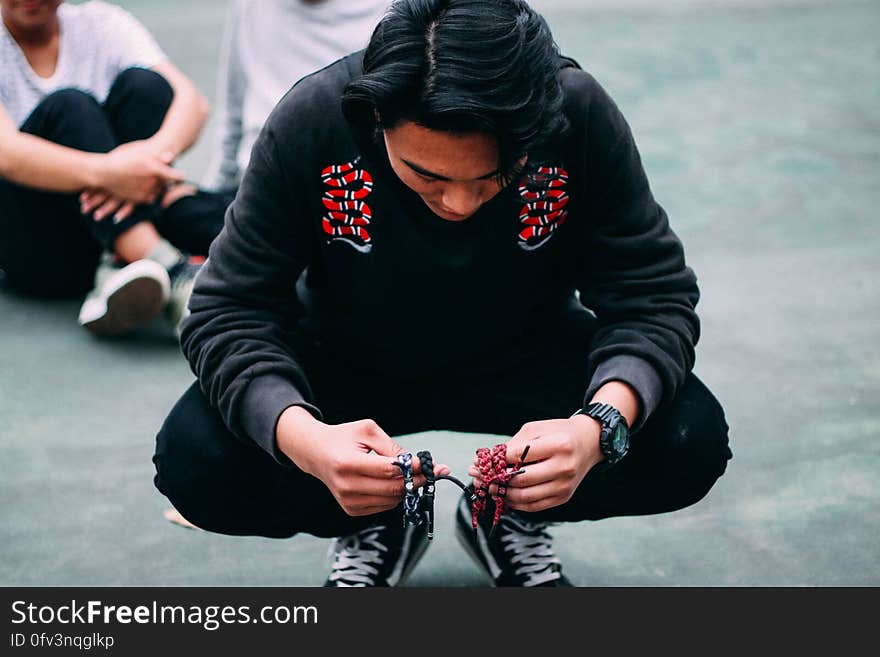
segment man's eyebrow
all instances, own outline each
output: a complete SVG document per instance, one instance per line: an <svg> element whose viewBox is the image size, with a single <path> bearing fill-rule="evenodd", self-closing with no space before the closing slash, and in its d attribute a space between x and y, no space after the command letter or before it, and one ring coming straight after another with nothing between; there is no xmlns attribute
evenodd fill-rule
<svg viewBox="0 0 880 657"><path fill-rule="evenodd" d="M427 170L405 159L401 158L404 163L412 169L421 175L443 181L450 181L453 180L447 177ZM498 175L498 169L477 178L477 180L482 180L489 179Z"/></svg>

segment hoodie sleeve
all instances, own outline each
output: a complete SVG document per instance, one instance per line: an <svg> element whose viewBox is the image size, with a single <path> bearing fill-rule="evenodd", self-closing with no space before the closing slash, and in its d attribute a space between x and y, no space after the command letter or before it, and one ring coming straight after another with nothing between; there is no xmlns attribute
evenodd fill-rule
<svg viewBox="0 0 880 657"><path fill-rule="evenodd" d="M226 212L224 229L211 246L208 259L198 274L189 305L191 313L182 325L181 342L183 351L211 404L218 409L227 427L240 439L254 441L284 466L292 463L277 447L274 431L280 414L291 405L303 406L320 419L321 413L314 405L301 354L291 342L292 329L302 313L302 304L296 293L296 281L317 250L301 202L306 182L296 171L285 171L273 125L280 122L277 116L266 124L255 146L250 163L236 197Z"/></svg>
<svg viewBox="0 0 880 657"><path fill-rule="evenodd" d="M593 201L584 259L578 287L582 303L596 314L598 325L591 349L590 366L593 376L585 395L585 402L589 402L597 390L608 381L619 380L632 385L640 398L640 413L633 427L637 431L656 408L674 397L693 366L701 326L695 310L699 296L695 273L686 265L682 243L671 228L666 214L653 197L630 128L615 104L593 79L586 119L577 129L587 130L587 179Z"/></svg>

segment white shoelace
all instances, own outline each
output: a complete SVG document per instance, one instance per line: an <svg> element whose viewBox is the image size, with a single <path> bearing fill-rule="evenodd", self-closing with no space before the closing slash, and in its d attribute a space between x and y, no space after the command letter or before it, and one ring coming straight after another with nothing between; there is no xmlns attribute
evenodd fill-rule
<svg viewBox="0 0 880 657"><path fill-rule="evenodd" d="M516 568L515 573L527 577L524 586L528 587L559 579L561 575L560 569L553 567L562 565L560 559L555 556L552 547L552 539L546 531L547 523L531 523L519 517L510 515L502 517L500 522L502 533L500 538L505 551L512 552L511 564L522 564Z"/></svg>
<svg viewBox="0 0 880 657"><path fill-rule="evenodd" d="M380 534L386 529L384 525L377 525L345 537L337 538L331 546L331 554L335 553L332 572L329 577L330 581L336 582L338 587L366 587L375 585L374 578L378 574L378 570L370 564L382 562L382 553L389 549L379 541Z"/></svg>

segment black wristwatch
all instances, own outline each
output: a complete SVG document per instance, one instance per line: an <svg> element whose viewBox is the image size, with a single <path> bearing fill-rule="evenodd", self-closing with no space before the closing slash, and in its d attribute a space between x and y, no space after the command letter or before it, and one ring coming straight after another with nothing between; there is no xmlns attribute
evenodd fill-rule
<svg viewBox="0 0 880 657"><path fill-rule="evenodd" d="M627 421L612 405L603 403L592 403L576 411L574 415L583 414L596 419L602 426L600 437L600 447L605 459L600 465L604 468L612 467L621 461L629 451L630 443L630 433Z"/></svg>

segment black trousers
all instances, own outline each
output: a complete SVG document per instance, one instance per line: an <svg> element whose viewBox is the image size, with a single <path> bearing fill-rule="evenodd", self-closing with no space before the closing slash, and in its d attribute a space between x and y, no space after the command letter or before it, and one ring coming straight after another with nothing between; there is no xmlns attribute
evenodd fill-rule
<svg viewBox="0 0 880 657"><path fill-rule="evenodd" d="M96 265L102 249L111 251L117 237L140 221L152 221L162 236L191 254L206 255L210 243L222 228L225 209L232 197L199 192L196 196L185 198L163 211L159 204L139 206L129 219L116 223L109 219L99 222L79 212L78 194L48 192L19 185L0 178L0 269L4 270L6 286L25 293L47 296L77 295L91 288ZM131 68L117 76L104 105L80 90L62 89L47 96L25 121L19 130L77 150L99 153L109 152L120 144L151 137L160 127L173 98L173 91L163 76L145 69Z"/></svg>
<svg viewBox="0 0 880 657"><path fill-rule="evenodd" d="M594 319L588 314L574 316L553 346L502 357L496 368L479 372L453 372L419 381L398 381L376 374L354 373L341 362L314 349L305 358L316 404L331 424L371 418L393 437L433 429L512 436L527 421L569 417L580 405L590 377L586 365ZM239 441L228 429L195 382L176 403L157 436L155 485L187 519L206 530L227 534L287 537L300 532L326 537L345 535L376 521L377 516L354 518L347 516L321 481L293 467L283 467L251 441ZM732 454L728 446L728 427L720 403L699 379L691 374L673 402L659 408L633 437L630 454L612 470L589 472L571 500L564 505L531 515L553 522L596 520L608 517L664 513L686 507L702 499L723 473ZM432 450L436 460L443 461L443 443L429 437L418 448Z"/></svg>

